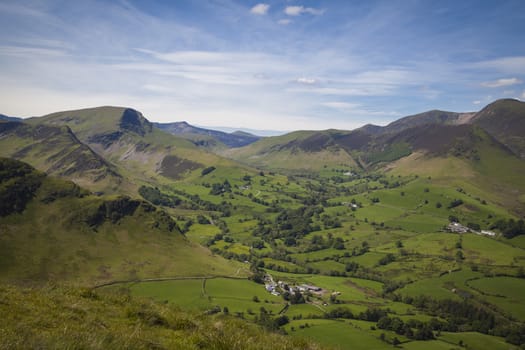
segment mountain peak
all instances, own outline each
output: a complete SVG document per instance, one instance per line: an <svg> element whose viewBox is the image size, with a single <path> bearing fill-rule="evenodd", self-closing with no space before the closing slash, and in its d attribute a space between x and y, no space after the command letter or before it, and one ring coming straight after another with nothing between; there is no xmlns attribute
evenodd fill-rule
<svg viewBox="0 0 525 350"><path fill-rule="evenodd" d="M514 99L500 99L488 105L472 117L472 123L480 126L493 136L499 140L509 148L514 153L521 158L525 160L525 143L522 136L525 135L525 102Z"/></svg>
<svg viewBox="0 0 525 350"><path fill-rule="evenodd" d="M128 108L123 111L122 116L120 120L120 125L119 125L121 129L130 131L143 136L152 130L152 125L147 119L143 117L141 113L133 109Z"/></svg>

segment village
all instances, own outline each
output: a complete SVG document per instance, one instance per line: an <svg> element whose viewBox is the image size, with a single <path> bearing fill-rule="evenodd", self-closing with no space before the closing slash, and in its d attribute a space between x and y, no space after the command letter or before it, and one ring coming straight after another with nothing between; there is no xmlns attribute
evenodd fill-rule
<svg viewBox="0 0 525 350"><path fill-rule="evenodd" d="M278 280L280 281L275 282L272 276L266 273L265 278L265 290L275 296L280 296L285 293L288 293L292 295L299 294L305 296L310 295L314 295L320 297L326 293L327 291L320 287L314 285L308 284L301 284L297 285L292 283ZM333 292L339 296L340 292Z"/></svg>

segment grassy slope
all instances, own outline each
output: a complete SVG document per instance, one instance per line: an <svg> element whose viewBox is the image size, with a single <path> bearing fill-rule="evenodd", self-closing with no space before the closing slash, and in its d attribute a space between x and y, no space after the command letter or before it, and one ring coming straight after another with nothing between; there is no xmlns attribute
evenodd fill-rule
<svg viewBox="0 0 525 350"><path fill-rule="evenodd" d="M41 348L68 349L76 348L89 349L270 349L322 349L314 343L271 333L247 322L225 315L208 316L180 310L170 305L154 303L148 300L131 298L126 295L103 295L87 290L50 287L35 289L16 288L4 285L0 287L0 315L0 349Z"/></svg>
<svg viewBox="0 0 525 350"><path fill-rule="evenodd" d="M325 149L313 151L306 151L300 147L295 146L292 144L298 144L318 134L323 135L329 132L303 131L297 131L285 135L265 138L247 146L239 148L226 150L222 154L233 159L254 166L272 169L291 170L321 170L325 165L330 166L345 164L349 166L355 166L356 164L353 158L343 149L339 147Z"/></svg>
<svg viewBox="0 0 525 350"><path fill-rule="evenodd" d="M463 188L479 197L484 198L506 208L519 215L525 213L525 202L523 197L525 193L525 186L521 174L525 173L525 163L517 158L500 149L493 147L486 143L481 143L477 147L480 160L472 160L450 156L430 157L421 152L414 153L387 166L392 173L401 175L416 174L426 177L431 177L434 182L439 183L448 188Z"/></svg>
<svg viewBox="0 0 525 350"><path fill-rule="evenodd" d="M41 170L56 176L61 176L74 181L80 185L85 186L97 191L115 191L118 187L121 192L127 192L129 184L119 176L118 170L107 162L86 145L79 141L69 129L65 127L30 125L19 123L0 124L1 135L0 140L0 156L11 157L27 162Z"/></svg>
<svg viewBox="0 0 525 350"><path fill-rule="evenodd" d="M473 123L482 127L513 151L517 155L523 159L525 158L525 141L523 137L525 130L525 103L517 100L508 99L504 99L493 102L484 108L474 116Z"/></svg>
<svg viewBox="0 0 525 350"><path fill-rule="evenodd" d="M167 226L171 219L145 202L134 202L121 197L97 197L86 195L80 197L71 191L71 186L61 180L50 178L44 178L34 197L21 213L14 213L0 218L0 230L2 234L0 238L0 279L4 281L21 282L40 282L49 280L76 283L86 285L116 280L128 279L196 275L234 275L238 269L236 264L212 255L208 250L190 242L174 228L171 232ZM94 216L102 205L112 205L110 216L95 224ZM128 211L129 204L138 203L138 207L134 210ZM49 197L57 198L50 202Z"/></svg>

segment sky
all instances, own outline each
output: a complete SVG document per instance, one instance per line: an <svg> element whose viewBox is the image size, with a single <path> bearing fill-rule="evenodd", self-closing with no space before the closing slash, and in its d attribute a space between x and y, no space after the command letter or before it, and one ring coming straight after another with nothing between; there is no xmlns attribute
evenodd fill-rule
<svg viewBox="0 0 525 350"><path fill-rule="evenodd" d="M417 0L355 1L273 0L263 1L221 0L115 0L111 1L87 0L66 1L0 0L0 113L19 117L38 116L53 112L106 105L126 106L139 110L151 121L163 122L186 121L192 124L211 127L224 126L262 130L317 130L335 128L350 130L369 123L384 125L401 117L435 109L461 112L476 111L498 98L525 99L525 0L489 0L435 1Z"/></svg>

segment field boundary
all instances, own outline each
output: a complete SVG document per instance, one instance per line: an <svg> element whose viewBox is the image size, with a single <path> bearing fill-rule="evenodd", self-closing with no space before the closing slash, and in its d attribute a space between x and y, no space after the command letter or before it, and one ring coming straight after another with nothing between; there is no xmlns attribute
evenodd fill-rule
<svg viewBox="0 0 525 350"><path fill-rule="evenodd" d="M132 283L155 282L165 281L186 280L197 280L204 279L202 280L222 278L226 279L243 280L248 280L248 277L242 277L226 276L218 275L216 276L184 276L174 277L152 278L142 279L124 280L112 281L99 284L92 287L93 290L96 289L109 286L121 284Z"/></svg>

